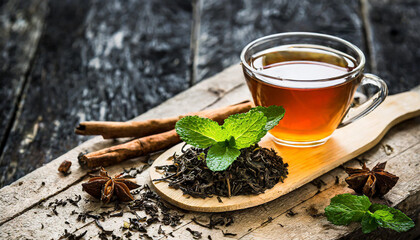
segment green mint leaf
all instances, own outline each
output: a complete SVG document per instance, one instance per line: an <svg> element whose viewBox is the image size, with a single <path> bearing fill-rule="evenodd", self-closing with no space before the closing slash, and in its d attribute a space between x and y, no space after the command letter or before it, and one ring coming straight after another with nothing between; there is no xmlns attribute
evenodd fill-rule
<svg viewBox="0 0 420 240"><path fill-rule="evenodd" d="M330 222L336 225L347 225L352 222L356 221L360 222L365 214L368 210L371 205L368 197L364 196L357 196L346 193L348 194L344 194L338 195L332 198L330 205L325 208L325 214Z"/></svg>
<svg viewBox="0 0 420 240"><path fill-rule="evenodd" d="M267 119L267 122L264 128L267 131L271 130L273 128L277 125L278 125L280 120L284 117L285 111L284 107L273 105L272 106L266 107L258 106L251 109L251 111L257 111L262 112Z"/></svg>
<svg viewBox="0 0 420 240"><path fill-rule="evenodd" d="M366 234L367 233L369 233L377 229L378 225L375 218L373 217L371 212L367 211L363 217L361 222L362 228L362 232Z"/></svg>
<svg viewBox="0 0 420 240"><path fill-rule="evenodd" d="M378 210L374 212L372 216L377 219L381 221L384 221L389 222L394 220L394 215L387 210Z"/></svg>
<svg viewBox="0 0 420 240"><path fill-rule="evenodd" d="M240 154L240 151L236 148L230 146L224 142L218 142L210 148L207 154L207 156L206 163L208 168L213 171L222 171L227 169L236 159Z"/></svg>
<svg viewBox="0 0 420 240"><path fill-rule="evenodd" d="M240 154L239 149L246 148L254 144L259 142L261 138L283 118L285 112L283 108L278 106L271 106L269 107L257 107L246 113L229 116L225 121L224 125L220 126L215 122L209 119L196 116L188 116L183 118L177 122L175 127L176 131L182 140L195 147L202 148L211 147L208 152L206 160L207 166L213 171L222 171L228 168Z"/></svg>
<svg viewBox="0 0 420 240"><path fill-rule="evenodd" d="M226 140L226 135L218 123L207 118L203 118L196 116L186 116L178 121L175 127L176 131L182 140L191 145L200 148L206 148L215 144L222 141Z"/></svg>
<svg viewBox="0 0 420 240"><path fill-rule="evenodd" d="M378 227L388 228L399 232L403 232L407 231L415 226L414 222L407 216L399 210L380 204L371 204L367 196L357 196L349 194L340 194L331 199L330 205L325 208L325 214L330 222L337 225L346 225L352 222L360 221L362 225L362 229L363 233L369 233L373 231Z"/></svg>
<svg viewBox="0 0 420 240"><path fill-rule="evenodd" d="M380 204L373 204L370 209L373 212L372 217L374 217L377 223L380 227L387 228L394 230L398 232L403 232L407 231L415 226L414 222L410 218L400 211L396 209Z"/></svg>
<svg viewBox="0 0 420 240"><path fill-rule="evenodd" d="M237 148L236 141L234 137L232 136L231 135L229 140L225 140L225 141L227 145L228 146L233 148Z"/></svg>
<svg viewBox="0 0 420 240"><path fill-rule="evenodd" d="M246 113L232 115L227 118L222 126L224 130L226 130L227 134L234 137L236 144L236 148L240 149L249 147L253 144L258 142L261 138L264 131L264 126L266 125L267 119L262 112L256 111L250 111Z"/></svg>

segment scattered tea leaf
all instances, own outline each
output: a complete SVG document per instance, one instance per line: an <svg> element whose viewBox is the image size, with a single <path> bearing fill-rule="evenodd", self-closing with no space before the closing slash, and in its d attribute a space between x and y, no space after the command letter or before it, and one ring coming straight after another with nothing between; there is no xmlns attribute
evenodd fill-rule
<svg viewBox="0 0 420 240"><path fill-rule="evenodd" d="M198 231L195 231L187 227L186 230L191 233L194 239L201 239L202 237L202 233Z"/></svg>
<svg viewBox="0 0 420 240"><path fill-rule="evenodd" d="M226 231L226 232L222 230L223 235L226 237L233 237L238 235L234 233L230 233Z"/></svg>

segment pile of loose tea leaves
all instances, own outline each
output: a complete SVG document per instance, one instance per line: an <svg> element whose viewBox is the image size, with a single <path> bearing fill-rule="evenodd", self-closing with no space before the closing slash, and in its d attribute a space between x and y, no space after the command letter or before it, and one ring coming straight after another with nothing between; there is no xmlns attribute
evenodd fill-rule
<svg viewBox="0 0 420 240"><path fill-rule="evenodd" d="M96 238L103 239L153 239L162 237L173 234L171 232L167 233L163 230L166 226L170 226L174 228L182 224L182 220L185 212L165 202L154 192L146 184L130 191L135 200L128 202L123 202L116 198L106 204L102 204L100 208L84 211L85 207L83 203L99 204L98 200L91 198L86 198L82 202L82 196L80 195L63 199L56 199L50 202L47 206L53 212L47 215L49 218L59 214L61 207L72 207L73 209L70 214L66 219L64 223L70 226L72 221L86 223L85 225L93 222L99 230ZM123 169L123 173L117 174L118 179L133 178L142 173L149 165L144 165L138 168ZM78 230L73 230L69 228L62 233L61 238L72 239L84 239L89 230L76 234ZM108 224L110 218L121 226L120 230L111 228ZM152 225L158 226L157 237ZM41 224L41 230L45 226Z"/></svg>
<svg viewBox="0 0 420 240"><path fill-rule="evenodd" d="M170 165L158 166L156 168L164 171L164 177L160 179L156 179L153 181L165 181L169 182L169 186L177 189L181 189L183 193L194 197L203 198L210 197L213 195L229 197L229 196L259 194L264 192L266 189L270 189L280 181L282 182L287 176L288 172L287 168L288 164L283 162L281 157L272 149L263 148L257 145L254 145L250 147L242 149L240 155L226 170L214 172L209 169L206 164L206 156L209 149L203 149L191 147L185 150L183 148L181 156L173 155L174 164Z"/></svg>

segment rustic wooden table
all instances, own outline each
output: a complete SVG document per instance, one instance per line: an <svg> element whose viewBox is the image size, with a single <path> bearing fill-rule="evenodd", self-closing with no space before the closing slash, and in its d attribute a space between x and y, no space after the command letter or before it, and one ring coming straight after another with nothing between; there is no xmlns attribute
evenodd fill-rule
<svg viewBox="0 0 420 240"><path fill-rule="evenodd" d="M48 203L81 194L86 199L80 185L87 173L79 168L75 158L80 152L94 150L116 143L96 138L77 137L73 133L73 127L81 120L128 120L152 108L166 99L172 98L136 119L159 118L233 103L249 97L237 65L207 80L203 80L238 62L238 54L245 44L260 36L283 31L310 31L328 33L342 37L358 45L368 56L367 71L375 73L384 78L392 93L406 91L420 84L419 49L420 1L351 0L330 1L312 0L283 2L271 1L192 1L118 1L76 1L8 0L0 2L0 63L1 69L0 86L0 125L0 186L4 186L0 191L0 238L12 239L19 238L42 239L59 238L67 228L70 232L88 231L85 237L96 236L100 230L92 221L80 222L71 213L74 209L100 211L98 206L81 201L78 208L72 205L57 209L58 215L52 214ZM293 192L265 205L232 213L236 223L223 229L236 234L228 237L247 239L358 239L362 234L357 224L340 227L329 224L321 214L329 199L336 194L349 191L342 182L346 174L338 168ZM378 146L358 158L368 160L368 166L387 160L389 169L401 177L400 182L385 198L419 222L420 202L419 156L420 152L420 118L405 121L393 128ZM150 228L148 234L154 238L193 238L187 227L217 239L224 237L220 230L209 230L192 223L192 217L206 219L210 214L186 213L182 225L175 228L164 226L165 234L159 234L157 225ZM410 239L420 235L419 223L411 232L401 235L382 230L363 237L369 239ZM73 161L72 174L66 177L59 175L55 169L64 158ZM115 229L115 234L119 235L124 218L111 218L102 223L105 229ZM145 164L137 159L109 169L113 174L124 168ZM148 176L146 171L136 178L142 185L148 182ZM355 159L347 165L359 165ZM190 87L187 91L170 98Z"/></svg>

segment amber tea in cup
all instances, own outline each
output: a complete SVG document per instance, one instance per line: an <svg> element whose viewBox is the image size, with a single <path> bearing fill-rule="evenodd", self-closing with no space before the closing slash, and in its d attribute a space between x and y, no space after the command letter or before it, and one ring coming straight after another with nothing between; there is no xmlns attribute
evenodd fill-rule
<svg viewBox="0 0 420 240"><path fill-rule="evenodd" d="M311 33L285 33L273 35L254 41L245 48L241 55L242 64L246 80L256 105L263 106L279 105L285 108L286 114L279 124L270 131L276 142L284 145L301 147L316 146L324 143L332 134L340 124L347 124L368 113L383 101L387 93L386 84L374 75L362 73L365 59L362 52L355 46L341 39L327 35ZM361 82L375 85L379 90L374 103L367 107L358 115L345 122L343 120L352 102L354 93Z"/></svg>

